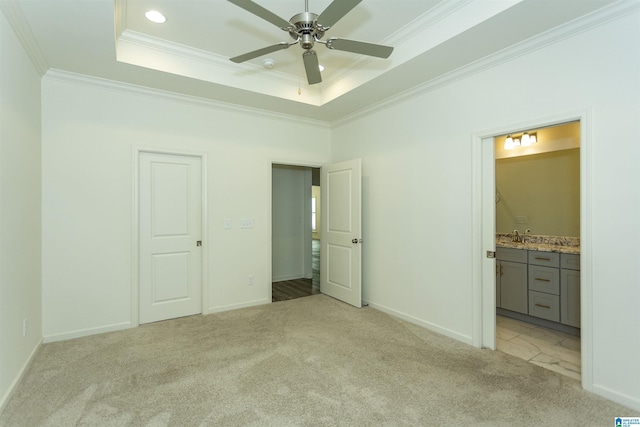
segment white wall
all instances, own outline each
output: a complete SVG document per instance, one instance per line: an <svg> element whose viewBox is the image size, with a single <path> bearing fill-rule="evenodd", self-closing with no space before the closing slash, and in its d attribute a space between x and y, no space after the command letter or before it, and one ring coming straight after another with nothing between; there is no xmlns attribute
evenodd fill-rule
<svg viewBox="0 0 640 427"><path fill-rule="evenodd" d="M41 238L40 233L41 211L41 179L40 77L13 32L4 15L0 13L0 240L0 411L6 402L13 388L42 339L41 322ZM23 319L27 319L27 334L23 337Z"/></svg>
<svg viewBox="0 0 640 427"><path fill-rule="evenodd" d="M44 77L42 85L43 119L42 176L43 180L43 319L45 340L55 340L128 327L138 319L132 319L132 150L137 146L203 153L207 155L208 234L204 242L208 250L208 311L212 312L270 302L271 265L270 252L270 194L272 162L312 164L327 162L329 158L329 127L279 116L240 111L236 109L199 105L67 82L53 74ZM240 229L241 218L253 218L254 229ZM224 218L232 218L232 229L224 230ZM255 286L247 286L247 277L250 273L255 276ZM287 137L292 135L308 135L303 139Z"/></svg>
<svg viewBox="0 0 640 427"><path fill-rule="evenodd" d="M311 238L309 202L311 195L311 169L281 165L277 165L273 167L272 184L272 275L273 281L289 280L306 277L311 279Z"/></svg>
<svg viewBox="0 0 640 427"><path fill-rule="evenodd" d="M452 83L436 87L340 125L332 131L332 161L361 157L363 162L363 239L367 244L363 249L363 295L371 304L467 342L471 342L474 331L473 306L473 223L472 135L487 129L507 128L565 112L591 110L591 182L587 182L592 223L590 229L584 231L592 246L593 322L593 388L595 392L640 410L640 339L638 270L640 246L640 15L637 7L632 14Z"/></svg>

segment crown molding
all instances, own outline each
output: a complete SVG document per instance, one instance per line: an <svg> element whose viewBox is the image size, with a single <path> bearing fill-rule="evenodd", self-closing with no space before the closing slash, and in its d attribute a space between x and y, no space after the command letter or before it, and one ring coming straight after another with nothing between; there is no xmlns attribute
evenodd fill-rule
<svg viewBox="0 0 640 427"><path fill-rule="evenodd" d="M468 77L548 46L552 45L634 12L640 11L640 2L636 0L619 0L614 3L576 19L566 24L547 31L488 56L452 71L360 110L332 122L333 128L343 125L353 120L393 106L464 79Z"/></svg>
<svg viewBox="0 0 640 427"><path fill-rule="evenodd" d="M439 3L433 8L426 13L416 18L382 41L383 44L388 44L396 46L416 37L421 37L421 31L434 25L459 10L472 3L474 0L454 0L452 1L443 1Z"/></svg>
<svg viewBox="0 0 640 427"><path fill-rule="evenodd" d="M130 43L146 48L167 53L171 55L208 64L226 72L233 72L238 70L238 65L243 66L248 69L255 71L263 68L251 63L237 64L231 63L227 57L210 52L166 40L128 29L125 29L119 38L119 41ZM264 78L278 83L297 87L298 83L298 78L276 70L271 70Z"/></svg>
<svg viewBox="0 0 640 427"><path fill-rule="evenodd" d="M297 122L322 128L330 128L329 122L282 113L278 113L262 109L242 106L235 104L188 95L181 94L174 92L106 79L55 69L49 69L44 76L43 79L118 92L135 95L158 100L180 103L199 107L203 107L226 112L231 111L290 122L293 120Z"/></svg>
<svg viewBox="0 0 640 427"><path fill-rule="evenodd" d="M15 34L40 76L44 75L50 67L45 58L27 21L17 0L2 0L0 3L0 8L11 26Z"/></svg>

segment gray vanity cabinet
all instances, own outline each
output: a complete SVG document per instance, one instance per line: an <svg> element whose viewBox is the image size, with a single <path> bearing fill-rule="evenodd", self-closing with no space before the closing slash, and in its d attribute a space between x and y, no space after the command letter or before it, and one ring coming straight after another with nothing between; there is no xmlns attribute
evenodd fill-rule
<svg viewBox="0 0 640 427"><path fill-rule="evenodd" d="M580 255L529 249L506 248L498 246L496 250L496 308L505 310L503 315L510 316L509 312L515 312L523 315L511 313L512 317L562 330L580 328Z"/></svg>
<svg viewBox="0 0 640 427"><path fill-rule="evenodd" d="M525 314L527 314L528 310L527 279L527 250L498 247L496 251L496 282L497 306L504 309Z"/></svg>
<svg viewBox="0 0 640 427"><path fill-rule="evenodd" d="M560 258L561 262L560 269L560 290L561 312L560 322L563 324L580 328L580 255L574 254L566 254L562 253Z"/></svg>

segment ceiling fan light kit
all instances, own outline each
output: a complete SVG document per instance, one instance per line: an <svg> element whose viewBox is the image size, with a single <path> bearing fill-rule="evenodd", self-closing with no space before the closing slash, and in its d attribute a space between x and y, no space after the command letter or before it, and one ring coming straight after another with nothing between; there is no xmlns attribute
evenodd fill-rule
<svg viewBox="0 0 640 427"><path fill-rule="evenodd" d="M298 43L304 51L302 57L308 82L310 85L322 82L319 61L317 54L313 49L315 43L325 44L326 48L382 58L388 58L393 51L393 47L370 43L332 37L325 41L321 40L325 33L329 29L363 0L335 0L319 15L308 11L308 0L305 0L305 12L294 15L289 21L283 19L250 0L227 0L230 2L267 21L285 31L293 38L294 42L282 42L238 56L229 59L233 62L240 63L280 50L286 49ZM266 60L262 63L268 68L267 64Z"/></svg>

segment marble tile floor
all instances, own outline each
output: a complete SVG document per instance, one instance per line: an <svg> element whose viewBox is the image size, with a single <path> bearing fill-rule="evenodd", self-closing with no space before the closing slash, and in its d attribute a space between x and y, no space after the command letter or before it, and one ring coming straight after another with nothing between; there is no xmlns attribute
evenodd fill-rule
<svg viewBox="0 0 640 427"><path fill-rule="evenodd" d="M496 319L496 340L497 350L528 361L542 367L570 377L579 380L581 379L580 338L575 336L552 330L532 324L498 315Z"/></svg>

